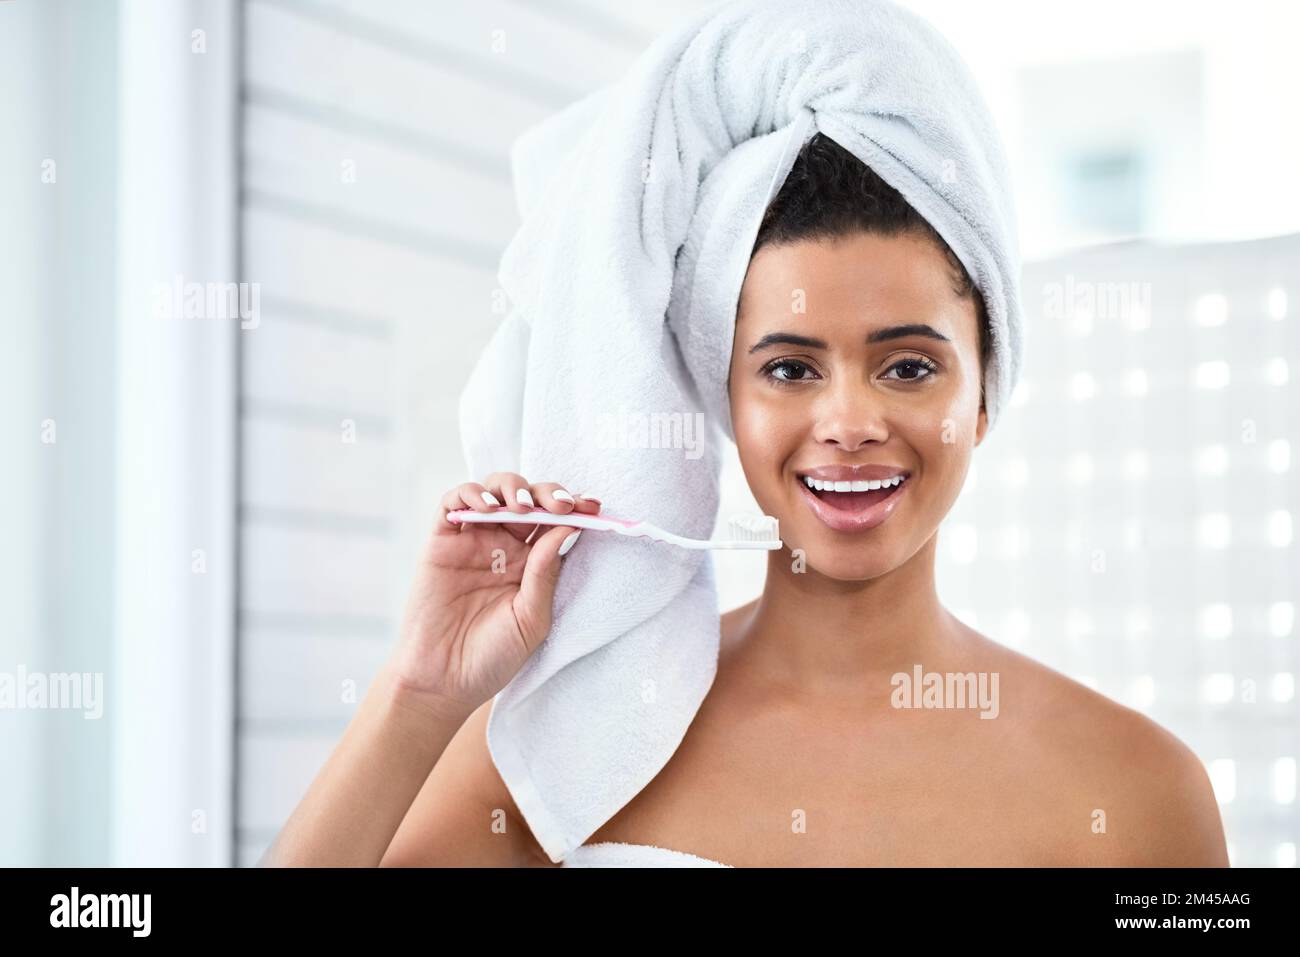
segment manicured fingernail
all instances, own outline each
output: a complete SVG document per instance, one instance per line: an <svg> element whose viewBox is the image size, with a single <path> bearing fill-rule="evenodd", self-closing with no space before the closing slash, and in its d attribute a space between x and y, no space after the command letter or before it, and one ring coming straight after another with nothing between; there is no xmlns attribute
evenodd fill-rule
<svg viewBox="0 0 1300 957"><path fill-rule="evenodd" d="M563 489L555 489L552 494L555 499L572 503L574 499L570 493Z"/></svg>
<svg viewBox="0 0 1300 957"><path fill-rule="evenodd" d="M483 491L481 495L486 504L493 506L498 506L501 504L491 492L487 491Z"/></svg>
<svg viewBox="0 0 1300 957"><path fill-rule="evenodd" d="M585 500L599 503L601 501L599 499L589 495L585 493L580 493L578 497Z"/></svg>
<svg viewBox="0 0 1300 957"><path fill-rule="evenodd" d="M535 504L528 489L521 488L517 490L516 499L518 503L530 507L534 507Z"/></svg>
<svg viewBox="0 0 1300 957"><path fill-rule="evenodd" d="M573 547L582 531L578 530L571 533L563 542L558 552L560 556L563 556Z"/></svg>

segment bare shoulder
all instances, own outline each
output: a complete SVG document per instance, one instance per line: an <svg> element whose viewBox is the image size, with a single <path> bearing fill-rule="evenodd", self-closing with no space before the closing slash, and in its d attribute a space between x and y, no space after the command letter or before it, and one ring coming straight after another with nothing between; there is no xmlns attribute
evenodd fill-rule
<svg viewBox="0 0 1300 957"><path fill-rule="evenodd" d="M1004 698L1019 697L1009 713L1020 727L1016 734L1033 743L1029 750L1061 791L1061 809L1069 823L1065 854L1079 865L1192 867L1229 866L1217 799L1203 762L1180 738L1154 720L1033 659L979 636L993 648L989 653L1004 671ZM1089 822L1085 831L1075 826L1082 818Z"/></svg>
<svg viewBox="0 0 1300 957"><path fill-rule="evenodd" d="M496 768L487 745L486 730L492 704L491 699L475 710L452 738L407 813L384 856L381 866L554 866L534 838Z"/></svg>

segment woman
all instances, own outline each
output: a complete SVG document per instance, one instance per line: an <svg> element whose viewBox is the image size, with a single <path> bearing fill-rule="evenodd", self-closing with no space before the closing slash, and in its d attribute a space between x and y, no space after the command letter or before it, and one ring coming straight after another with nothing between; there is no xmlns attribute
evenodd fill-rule
<svg viewBox="0 0 1300 957"><path fill-rule="evenodd" d="M761 226L740 298L729 376L730 403L743 472L762 511L778 518L787 547L770 553L762 596L724 615L717 678L681 745L657 777L589 839L592 846L660 849L686 863L744 866L971 865L1227 866L1217 802L1201 762L1181 741L1149 719L980 634L942 607L934 587L936 531L957 497L987 426L982 390L989 343L983 300L954 253L901 196L846 150L818 133L805 145ZM579 532L571 527L450 524L448 509L521 510L534 503L558 513L599 511L600 502L550 483L503 472L447 492L413 589L400 643L336 750L264 860L277 865L555 866L536 842L491 762L484 733L491 701L548 634L556 577ZM978 677L981 708L940 699L941 707L908 707L907 680L919 672ZM869 491L839 491L823 483L901 477L901 485ZM505 559L506 575L492 573L493 557ZM791 312L792 291L798 291L806 308Z"/></svg>

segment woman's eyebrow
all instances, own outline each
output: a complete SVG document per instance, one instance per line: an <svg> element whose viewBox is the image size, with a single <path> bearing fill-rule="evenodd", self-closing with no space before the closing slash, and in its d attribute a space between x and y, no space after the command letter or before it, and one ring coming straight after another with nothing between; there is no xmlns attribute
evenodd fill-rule
<svg viewBox="0 0 1300 957"><path fill-rule="evenodd" d="M821 349L829 348L824 340L791 333L775 332L764 335L752 346L749 352L751 354L759 350L773 345L784 344Z"/></svg>
<svg viewBox="0 0 1300 957"><path fill-rule="evenodd" d="M874 331L867 338L868 344L910 336L922 336L950 343L950 339L928 324L922 323L915 323L888 327Z"/></svg>
<svg viewBox="0 0 1300 957"><path fill-rule="evenodd" d="M873 331L865 340L869 344L910 336L922 336L946 342L952 341L928 324L914 323L887 327ZM782 344L821 349L829 348L825 341L812 337L783 332L775 332L764 335L749 350L750 354L769 346Z"/></svg>

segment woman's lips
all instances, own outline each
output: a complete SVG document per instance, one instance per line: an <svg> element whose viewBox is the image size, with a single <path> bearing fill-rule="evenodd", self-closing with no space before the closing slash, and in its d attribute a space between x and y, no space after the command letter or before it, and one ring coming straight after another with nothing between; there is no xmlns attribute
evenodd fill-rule
<svg viewBox="0 0 1300 957"><path fill-rule="evenodd" d="M796 476L796 481L806 502L816 517L833 530L847 532L857 532L875 528L885 521L894 510L907 490L912 480L910 476L881 499L880 492L846 493L826 492L826 498L821 498L800 478Z"/></svg>

